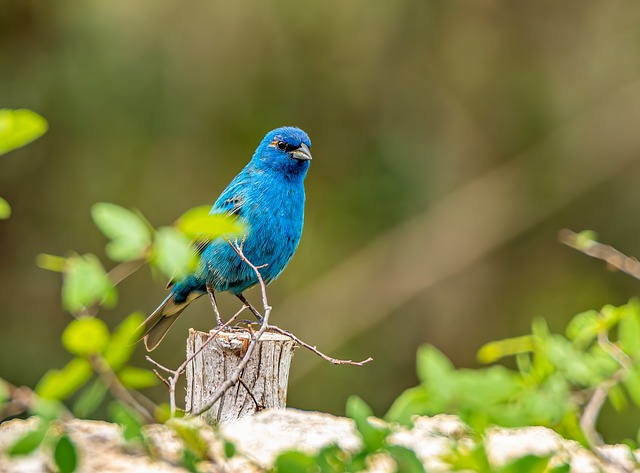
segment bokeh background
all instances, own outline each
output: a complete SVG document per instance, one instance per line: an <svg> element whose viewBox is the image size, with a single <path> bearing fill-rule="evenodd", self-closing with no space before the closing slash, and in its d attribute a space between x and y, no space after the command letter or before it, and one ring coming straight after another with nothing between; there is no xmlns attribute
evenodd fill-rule
<svg viewBox="0 0 640 473"><path fill-rule="evenodd" d="M342 414L346 396L359 393L381 416L401 390L416 384L414 356L420 343L434 343L459 366L475 367L475 352L485 341L527 333L533 316L544 316L557 331L578 311L625 302L640 291L639 283L557 243L559 228L589 229L628 254L640 255L640 3L614 0L444 2L440 0L220 1L119 0L73 1L4 0L0 2L0 107L33 109L48 118L51 130L40 140L0 159L0 194L13 205L13 217L0 223L0 376L32 387L48 368L61 366L69 359L58 339L70 316L59 307L60 276L35 267L37 253L95 252L104 259L104 238L90 221L89 208L97 200L140 209L154 225L168 224L189 207L212 202L248 159L266 131L286 123L303 127L312 137L314 158L307 180L307 207L304 237L293 262L269 291L274 321L333 356L357 359L372 356L375 362L362 368L330 366L303 350L296 352L288 396L290 406ZM143 269L121 288L118 308L102 315L112 327L135 309L148 313L164 298L164 283ZM209 329L214 317L204 297L192 306L157 352L158 361L176 367L182 359L187 328ZM600 425L608 441L636 435L638 418L611 421L606 410ZM221 297L227 314L236 308L235 299ZM164 400L163 387L149 394ZM146 366L140 348L136 364Z"/></svg>

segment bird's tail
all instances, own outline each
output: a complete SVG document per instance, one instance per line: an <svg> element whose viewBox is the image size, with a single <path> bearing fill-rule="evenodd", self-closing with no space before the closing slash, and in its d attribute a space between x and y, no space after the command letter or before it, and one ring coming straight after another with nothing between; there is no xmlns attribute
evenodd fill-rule
<svg viewBox="0 0 640 473"><path fill-rule="evenodd" d="M184 302L176 303L174 299L175 295L173 291L148 318L141 324L142 336L147 351L152 351L158 346L184 309L194 300L202 294L191 292Z"/></svg>

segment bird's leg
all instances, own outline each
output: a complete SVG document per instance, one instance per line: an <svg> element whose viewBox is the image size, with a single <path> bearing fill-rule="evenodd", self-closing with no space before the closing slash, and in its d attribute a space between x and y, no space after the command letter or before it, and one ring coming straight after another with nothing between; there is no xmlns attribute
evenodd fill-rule
<svg viewBox="0 0 640 473"><path fill-rule="evenodd" d="M214 312L216 316L217 326L219 327L223 325L223 323L221 319L221 316L219 312L213 288L208 283L206 286Z"/></svg>
<svg viewBox="0 0 640 473"><path fill-rule="evenodd" d="M253 307L250 302L246 299L242 293L238 294L236 294L236 297L243 302L243 304L249 308L249 309L254 315L261 325L263 323L263 319L262 315L258 312L258 310Z"/></svg>

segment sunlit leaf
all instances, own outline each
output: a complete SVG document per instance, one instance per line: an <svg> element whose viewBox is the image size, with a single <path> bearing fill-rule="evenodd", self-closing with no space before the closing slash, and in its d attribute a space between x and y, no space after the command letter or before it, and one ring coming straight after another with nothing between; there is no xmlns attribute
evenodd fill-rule
<svg viewBox="0 0 640 473"><path fill-rule="evenodd" d="M0 198L0 220L4 219L8 219L11 215L11 208L9 204L6 200L1 197Z"/></svg>
<svg viewBox="0 0 640 473"><path fill-rule="evenodd" d="M394 402L385 416L385 420L392 422L397 422L408 427L411 423L411 417L415 415L424 415L429 413L429 397L427 392L422 385L405 390Z"/></svg>
<svg viewBox="0 0 640 473"><path fill-rule="evenodd" d="M229 459L234 457L236 453L236 448L234 443L227 440L224 440L224 453L226 458Z"/></svg>
<svg viewBox="0 0 640 473"><path fill-rule="evenodd" d="M58 469L59 473L72 473L76 470L78 461L77 454L75 446L71 440L66 434L59 437L54 449L54 457L55 463Z"/></svg>
<svg viewBox="0 0 640 473"><path fill-rule="evenodd" d="M506 356L512 356L521 353L529 352L533 350L533 341L530 335L525 336L510 338L488 343L481 347L477 354L477 359L482 363L492 363Z"/></svg>
<svg viewBox="0 0 640 473"><path fill-rule="evenodd" d="M578 233L575 238L575 245L578 250L586 250L590 248L593 244L597 242L597 237L598 239L597 233L591 230L586 230Z"/></svg>
<svg viewBox="0 0 640 473"><path fill-rule="evenodd" d="M152 371L131 366L126 366L119 371L117 375L121 382L126 388L138 390L152 387L158 384L159 380Z"/></svg>
<svg viewBox="0 0 640 473"><path fill-rule="evenodd" d="M90 363L86 359L74 358L65 367L60 370L49 370L40 380L35 390L38 395L44 399L61 400L65 399L75 392L87 382L91 377L93 373Z"/></svg>
<svg viewBox="0 0 640 473"><path fill-rule="evenodd" d="M526 455L498 469L498 473L543 473L547 470L547 466L550 460L551 456L546 456Z"/></svg>
<svg viewBox="0 0 640 473"><path fill-rule="evenodd" d="M83 357L102 352L108 344L110 335L108 328L104 322L100 319L95 317L82 317L72 321L64 330L61 338L63 346L72 354Z"/></svg>
<svg viewBox="0 0 640 473"><path fill-rule="evenodd" d="M136 347L135 343L141 334L140 324L144 321L144 316L138 312L134 312L124 319L114 331L108 344L104 351L103 356L113 371L119 371L129 360Z"/></svg>
<svg viewBox="0 0 640 473"><path fill-rule="evenodd" d="M165 424L169 427L180 437L183 442L185 447L189 450L199 459L203 459L207 457L209 448L208 442L202 436L200 427L187 419L172 418Z"/></svg>
<svg viewBox="0 0 640 473"><path fill-rule="evenodd" d="M397 471L404 473L425 473L424 466L414 451L402 446L396 445L392 445L385 448L397 465Z"/></svg>
<svg viewBox="0 0 640 473"><path fill-rule="evenodd" d="M48 123L42 116L30 110L24 109L13 110L9 109L0 109L0 155L4 154L12 150L23 146L42 136L48 130Z"/></svg>
<svg viewBox="0 0 640 473"><path fill-rule="evenodd" d="M363 399L357 396L353 395L347 399L346 408L346 415L354 420L356 427L362 438L367 452L375 452L383 446L386 438L390 432L389 428L376 426L369 422L369 417L373 417L373 412Z"/></svg>
<svg viewBox="0 0 640 473"><path fill-rule="evenodd" d="M80 418L85 418L91 415L99 406L104 399L107 392L107 387L101 379L96 379L84 389L76 401L73 406L73 411L76 416Z"/></svg>
<svg viewBox="0 0 640 473"><path fill-rule="evenodd" d="M627 371L623 380L624 387L625 387L630 397L636 406L640 408L640 368L634 367Z"/></svg>
<svg viewBox="0 0 640 473"><path fill-rule="evenodd" d="M315 464L314 458L310 455L299 451L286 451L277 456L275 463L275 468L278 473L307 473L311 471Z"/></svg>
<svg viewBox="0 0 640 473"><path fill-rule="evenodd" d="M22 436L8 448L7 452L9 456L18 456L27 455L33 452L41 445L45 438L49 427L48 423L41 420L36 430L31 430Z"/></svg>
<svg viewBox="0 0 640 473"><path fill-rule="evenodd" d="M607 395L609 400L616 411L620 412L624 410L628 405L628 401L624 391L620 385L613 385L608 391Z"/></svg>
<svg viewBox="0 0 640 473"><path fill-rule="evenodd" d="M143 421L138 414L134 412L120 402L114 402L109 405L109 412L113 421L121 425L123 432L123 438L128 442L140 442L144 443L145 439L142 430Z"/></svg>
<svg viewBox="0 0 640 473"><path fill-rule="evenodd" d="M569 339L574 341L577 347L582 348L586 347L596 338L598 333L601 328L601 322L598 311L590 310L578 314L571 319L566 329L566 334Z"/></svg>
<svg viewBox="0 0 640 473"><path fill-rule="evenodd" d="M57 256L43 253L36 256L36 265L41 268L51 271L58 272L63 272L65 267L66 259L62 257Z"/></svg>
<svg viewBox="0 0 640 473"><path fill-rule="evenodd" d="M83 256L75 255L68 258L65 264L62 292L62 300L64 307L72 313L76 313L84 309L100 304L108 308L113 306L117 299L117 292L97 257L91 253Z"/></svg>
<svg viewBox="0 0 640 473"><path fill-rule="evenodd" d="M632 299L624 308L623 315L619 323L619 333L620 345L623 351L636 360L640 362L640 303L638 299Z"/></svg>
<svg viewBox="0 0 640 473"><path fill-rule="evenodd" d="M206 205L193 208L184 213L177 221L178 228L186 235L192 239L199 238L214 239L220 236L240 236L245 233L244 225L239 221L235 215L221 214L210 214L211 206Z"/></svg>
<svg viewBox="0 0 640 473"><path fill-rule="evenodd" d="M159 229L156 233L154 244L153 263L160 271L170 278L179 278L185 276L195 268L197 260L191 241L181 233L174 228L164 227Z"/></svg>
<svg viewBox="0 0 640 473"><path fill-rule="evenodd" d="M109 203L97 203L92 206L91 215L97 227L111 240L106 246L107 256L116 261L126 261L143 258L151 242L151 233L146 223L135 213L123 207Z"/></svg>

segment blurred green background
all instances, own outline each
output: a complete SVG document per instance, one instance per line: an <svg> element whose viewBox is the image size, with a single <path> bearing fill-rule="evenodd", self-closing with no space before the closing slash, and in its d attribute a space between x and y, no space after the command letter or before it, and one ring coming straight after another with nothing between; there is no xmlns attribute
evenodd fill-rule
<svg viewBox="0 0 640 473"><path fill-rule="evenodd" d="M154 225L168 224L188 208L212 202L245 163L266 131L281 125L298 125L311 135L314 159L307 180L306 226L301 245L287 270L269 290L273 321L334 356L357 359L373 356L374 362L362 368L328 365L302 349L297 352L290 378L289 406L341 414L348 394L361 394L381 416L401 390L416 384L414 354L421 342L434 343L459 366L477 366L474 353L486 341L528 332L531 317L541 314L558 331L574 313L608 303L621 304L638 293L638 283L556 243L556 233L561 227L596 230L602 239L629 254L640 255L640 3L628 1L447 2L434 0L265 1L69 1L7 0L0 2L0 107L33 109L50 120L50 131L37 142L0 159L0 193L14 207L11 219L0 222L0 377L32 387L48 368L61 366L69 359L58 338L70 318L59 305L60 276L35 267L37 253L97 252L104 259L104 239L92 223L88 211L94 202L105 201L140 209ZM144 269L121 287L119 308L103 315L112 327L134 309L149 313L165 297L164 283ZM182 361L187 328L210 329L214 317L204 297L191 307L157 352L156 360L173 367ZM608 441L636 435L638 417L607 421L606 409L600 425ZM227 314L238 306L232 297L220 297ZM149 395L163 401L166 395L161 386ZM140 347L137 365L146 367Z"/></svg>

